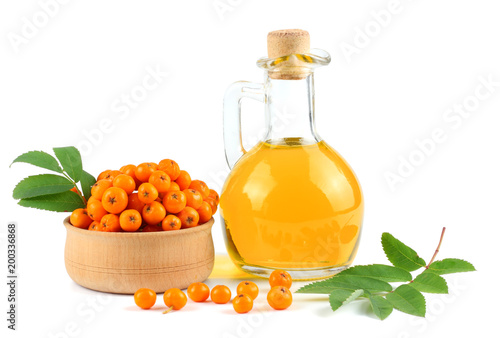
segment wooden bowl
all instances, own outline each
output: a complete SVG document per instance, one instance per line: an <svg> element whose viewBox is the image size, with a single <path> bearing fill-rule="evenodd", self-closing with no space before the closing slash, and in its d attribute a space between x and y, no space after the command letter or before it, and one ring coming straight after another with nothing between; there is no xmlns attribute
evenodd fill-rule
<svg viewBox="0 0 500 338"><path fill-rule="evenodd" d="M214 222L213 218L206 223L193 228L170 231L139 233L111 233L85 230L72 226L68 217L63 221L67 231L65 250L65 264L68 274L77 284L90 289L104 292L126 294L133 294L140 288L148 288L160 293L174 287L182 289L188 287L191 283L204 281L211 273L214 262L214 247L211 232L211 228Z"/></svg>

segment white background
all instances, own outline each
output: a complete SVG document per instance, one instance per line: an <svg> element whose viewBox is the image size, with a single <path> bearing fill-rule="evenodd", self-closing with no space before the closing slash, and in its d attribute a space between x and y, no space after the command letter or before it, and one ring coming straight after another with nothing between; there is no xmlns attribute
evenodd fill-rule
<svg viewBox="0 0 500 338"><path fill-rule="evenodd" d="M429 0L323 1L206 0L202 1L70 1L51 8L52 16L43 15L42 4L50 1L3 1L0 7L0 108L2 119L0 170L2 230L13 220L19 224L18 332L6 330L7 290L3 281L0 296L2 337L67 337L68 331L79 337L188 334L223 337L294 336L312 334L384 337L422 337L469 336L496 329L499 299L493 272L497 270L499 187L500 67L499 6L497 1L433 1ZM266 53L266 32L286 28L301 28L310 31L313 47L325 49L333 55L331 65L316 72L316 114L319 134L345 157L359 177L367 204L362 238L355 264L386 263L379 237L386 230L416 249L427 261L433 254L443 225L448 228L438 257L464 258L475 264L477 272L447 276L451 295L427 295L427 319L417 319L397 311L383 322L370 315L365 302L355 302L333 314L324 296L296 296L291 309L281 312L271 311L265 302L266 282L259 280L262 292L255 310L248 315L235 315L230 304L222 306L189 303L185 309L162 317L159 310L137 312L131 296L108 296L78 287L66 274L63 258L65 231L62 225L63 214L21 208L11 196L15 184L25 176L41 171L24 164L8 165L20 154L33 149L51 152L52 147L74 145L84 152L84 167L95 175L104 170L128 164L172 158L193 175L219 190L227 171L222 138L222 98L228 85L237 80L262 81L262 74L254 62ZM128 115L115 110L123 95L129 95L141 85L148 68L167 72L156 89L147 91L143 101L135 101ZM416 145L441 130L442 138L424 155ZM244 112L246 120L263 118L259 103L247 103ZM218 218L213 230L217 253L225 252ZM389 172L400 176L400 169L406 177L392 188L385 177ZM258 122L245 125L246 138L259 131ZM1 272L6 265L5 235L2 236ZM234 288L237 281L207 280L210 287L223 282ZM413 171L400 167L403 160L415 163ZM488 92L480 85L489 80L495 83ZM37 24L35 31L27 32L27 21ZM463 117L453 108L466 104ZM103 123L108 125L100 137L97 131ZM224 13L213 7L226 5ZM345 53L348 44L354 54Z"/></svg>

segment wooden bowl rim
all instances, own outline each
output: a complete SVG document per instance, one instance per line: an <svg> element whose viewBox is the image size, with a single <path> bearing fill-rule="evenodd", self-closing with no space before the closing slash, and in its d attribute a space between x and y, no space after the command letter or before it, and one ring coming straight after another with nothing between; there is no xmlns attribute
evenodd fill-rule
<svg viewBox="0 0 500 338"><path fill-rule="evenodd" d="M84 229L79 228L72 225L69 220L71 216L67 216L63 221L64 225L68 231L74 231L79 232L82 234L93 236L105 236L120 237L127 236L127 238L134 237L152 236L163 237L172 237L181 236L188 233L193 234L202 231L210 230L210 229L214 223L214 219L213 217L205 223L191 228L169 231L143 232L113 232L91 231Z"/></svg>

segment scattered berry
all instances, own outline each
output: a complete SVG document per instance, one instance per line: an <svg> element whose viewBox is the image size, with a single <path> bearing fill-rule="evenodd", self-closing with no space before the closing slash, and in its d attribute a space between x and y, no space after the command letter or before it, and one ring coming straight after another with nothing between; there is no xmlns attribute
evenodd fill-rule
<svg viewBox="0 0 500 338"><path fill-rule="evenodd" d="M233 300L232 302L234 310L238 313L246 313L253 309L253 300L249 295L242 293L243 294L238 294Z"/></svg>
<svg viewBox="0 0 500 338"><path fill-rule="evenodd" d="M156 301L156 294L153 290L146 288L142 288L138 290L137 290L134 295L134 300L137 306L138 306L143 309L148 309L152 307L155 303Z"/></svg>
<svg viewBox="0 0 500 338"><path fill-rule="evenodd" d="M209 295L210 295L210 291L209 287L205 284L200 282L196 282L189 285L188 290L187 288L187 293L190 299L196 302L203 302L208 299Z"/></svg>
<svg viewBox="0 0 500 338"><path fill-rule="evenodd" d="M229 288L227 286L223 285L218 285L213 288L212 288L210 297L213 302L217 304L225 304L229 302L231 298L231 292Z"/></svg>
<svg viewBox="0 0 500 338"><path fill-rule="evenodd" d="M253 300L257 298L259 292L259 288L258 287L254 282L248 281L243 281L238 284L237 289L237 294L245 294L249 295L252 299Z"/></svg>
<svg viewBox="0 0 500 338"><path fill-rule="evenodd" d="M288 289L291 287L292 283L292 279L289 273L283 270L274 270L271 274L269 278L269 283L271 287L278 286L284 286L288 288Z"/></svg>
<svg viewBox="0 0 500 338"><path fill-rule="evenodd" d="M163 296L163 297L165 305L170 308L165 311L162 313L166 313L173 309L174 310L179 310L183 308L186 304L187 302L187 298L183 291L177 288L173 288L166 290Z"/></svg>
<svg viewBox="0 0 500 338"><path fill-rule="evenodd" d="M287 308L291 305L292 301L292 295L288 288L284 286L273 286L267 296L267 301L271 307L277 310L282 310Z"/></svg>

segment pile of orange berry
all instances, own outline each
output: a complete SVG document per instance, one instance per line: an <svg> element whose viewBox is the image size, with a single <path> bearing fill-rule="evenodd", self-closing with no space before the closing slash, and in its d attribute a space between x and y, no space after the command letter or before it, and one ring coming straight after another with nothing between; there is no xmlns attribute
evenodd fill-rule
<svg viewBox="0 0 500 338"><path fill-rule="evenodd" d="M178 164L174 160L164 159L158 163L148 162L137 165L130 164L122 167L118 170L107 170L98 175L97 182L91 187L91 196L87 202L86 208L80 208L73 211L70 217L70 223L76 227L95 231L114 232L137 232L168 231L194 227L210 220L217 210L219 199L218 193L214 190L209 188L205 182L198 180L192 180L188 172L180 169Z"/></svg>
<svg viewBox="0 0 500 338"><path fill-rule="evenodd" d="M292 283L292 279L289 273L283 270L275 270L270 274L269 281L271 288L267 295L267 300L270 306L277 310L283 310L289 307L292 302L292 295L289 289ZM210 297L213 302L217 304L227 304L231 299L231 290L226 285L216 285L211 291L205 283L197 282L191 284L187 289L188 298L196 302L205 302ZM253 302L257 297L259 293L259 288L254 282L248 281L242 281L238 285L236 290L237 294L232 301L233 308L238 313L246 313L252 310L253 306ZM187 304L187 298L184 292L177 288L171 288L164 293L163 297L165 305L169 308L164 313L174 310L180 310ZM145 288L140 288L134 295L134 300L137 306L143 309L149 309L155 304L157 295L153 290Z"/></svg>

